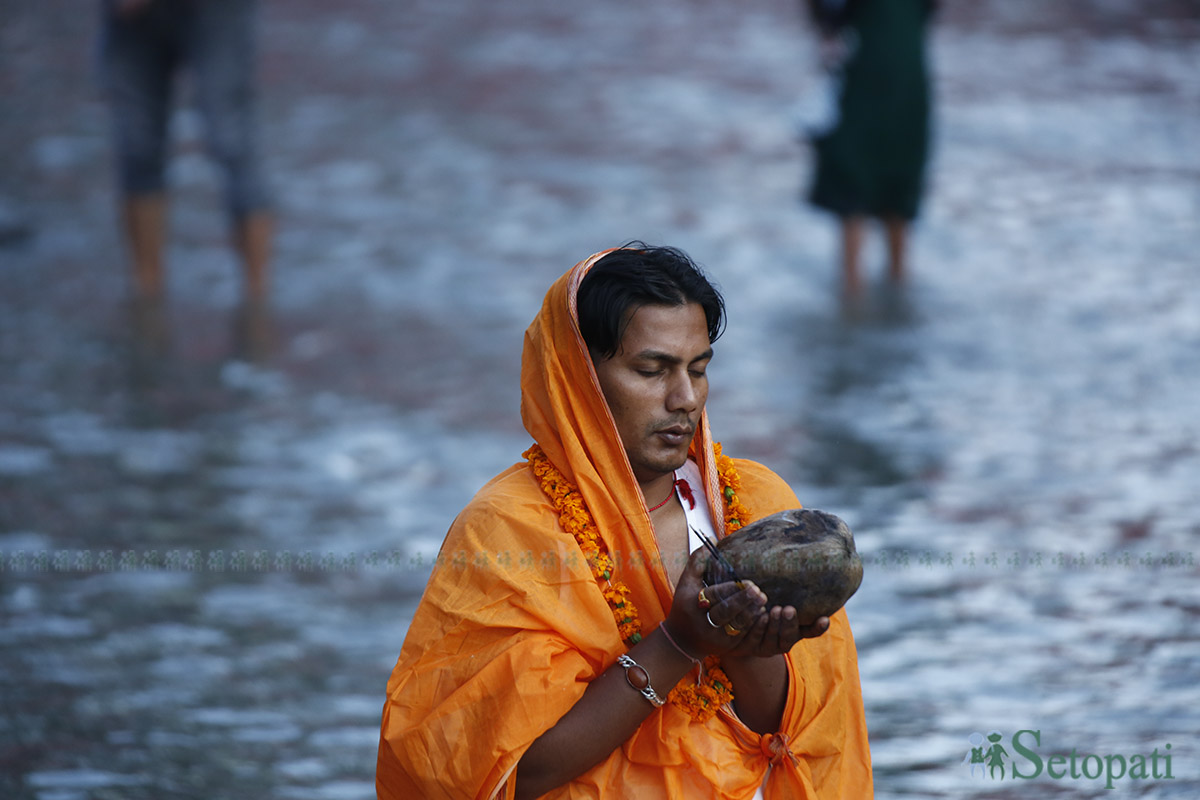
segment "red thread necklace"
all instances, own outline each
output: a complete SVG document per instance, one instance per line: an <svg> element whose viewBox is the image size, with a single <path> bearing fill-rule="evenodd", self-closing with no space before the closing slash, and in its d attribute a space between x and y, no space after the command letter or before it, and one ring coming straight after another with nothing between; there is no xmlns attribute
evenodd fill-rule
<svg viewBox="0 0 1200 800"><path fill-rule="evenodd" d="M673 482L671 491L665 499L654 506L649 508L649 512L653 512L665 506L676 493L677 490L689 504L691 508L695 508L695 501L689 485L685 479L678 479Z"/></svg>
<svg viewBox="0 0 1200 800"><path fill-rule="evenodd" d="M676 492L674 484L672 484L672 487L667 497L663 501L648 509L651 513L665 506L674 496Z"/></svg>

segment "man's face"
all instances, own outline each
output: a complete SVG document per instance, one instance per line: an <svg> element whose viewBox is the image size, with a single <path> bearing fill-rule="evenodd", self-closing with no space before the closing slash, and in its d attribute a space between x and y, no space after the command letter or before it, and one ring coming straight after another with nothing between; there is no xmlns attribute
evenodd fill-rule
<svg viewBox="0 0 1200 800"><path fill-rule="evenodd" d="M705 313L699 304L689 303L681 306L645 305L635 310L625 330L617 353L613 357L594 363L601 388L613 417L636 479L643 485L672 472L685 463L689 446L707 399L708 387L706 370L713 353L709 340Z"/></svg>

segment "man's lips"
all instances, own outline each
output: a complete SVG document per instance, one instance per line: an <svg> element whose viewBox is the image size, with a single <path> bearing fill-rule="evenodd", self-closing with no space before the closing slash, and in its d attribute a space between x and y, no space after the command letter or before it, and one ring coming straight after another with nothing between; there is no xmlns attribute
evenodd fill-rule
<svg viewBox="0 0 1200 800"><path fill-rule="evenodd" d="M674 445L682 444L690 442L694 434L694 428L682 426L674 426L662 429L655 431L655 435Z"/></svg>

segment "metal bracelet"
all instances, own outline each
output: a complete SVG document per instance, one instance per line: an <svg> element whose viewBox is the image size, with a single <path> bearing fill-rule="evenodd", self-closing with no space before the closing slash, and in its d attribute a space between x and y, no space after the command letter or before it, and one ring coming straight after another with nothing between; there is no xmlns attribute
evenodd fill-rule
<svg viewBox="0 0 1200 800"><path fill-rule="evenodd" d="M657 694L650 684L649 673L639 664L626 654L622 654L618 656L617 663L625 669L625 677L630 686L636 690L652 704L656 708L663 706L665 704L665 700ZM646 677L646 684L644 688L640 688L630 679L629 672L632 668L640 669Z"/></svg>

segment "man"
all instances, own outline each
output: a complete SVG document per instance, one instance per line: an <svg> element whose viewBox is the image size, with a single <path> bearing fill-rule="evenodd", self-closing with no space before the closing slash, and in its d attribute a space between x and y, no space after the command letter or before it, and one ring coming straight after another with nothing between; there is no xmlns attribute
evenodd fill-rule
<svg viewBox="0 0 1200 800"><path fill-rule="evenodd" d="M257 0L102 0L101 54L104 83L113 114L114 134L123 226L132 259L134 299L143 303L160 301L164 292L164 253L167 236L167 203L165 179L171 97L177 74L187 67L205 124L209 152L224 171L226 207L231 221L233 244L244 269L246 306L260 306L266 299L273 220L254 142L254 22Z"/></svg>
<svg viewBox="0 0 1200 800"><path fill-rule="evenodd" d="M712 441L704 409L708 389L706 370L723 323L723 301L695 265L680 251L637 244L591 256L555 282L526 335L522 372L522 420L537 444L516 464L489 482L453 523L387 688L377 771L380 798L616 798L868 798L873 790L854 645L844 611L801 629L792 608L776 608L752 582L703 585L709 555L703 544L750 521L800 504L784 482L759 464L725 458Z"/></svg>

